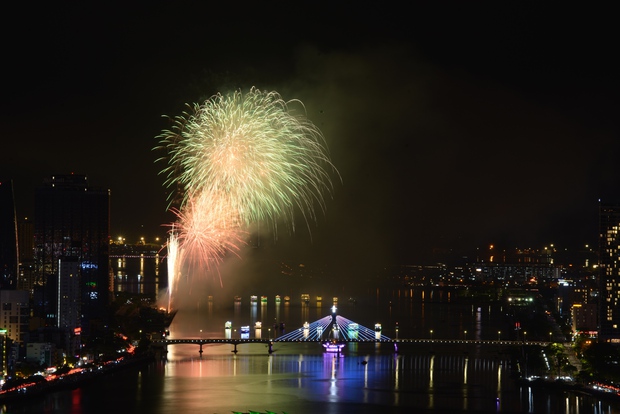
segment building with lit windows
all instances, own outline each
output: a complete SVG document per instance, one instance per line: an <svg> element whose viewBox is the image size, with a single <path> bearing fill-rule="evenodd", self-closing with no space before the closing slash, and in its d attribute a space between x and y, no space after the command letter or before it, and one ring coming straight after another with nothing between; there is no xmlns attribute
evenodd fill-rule
<svg viewBox="0 0 620 414"><path fill-rule="evenodd" d="M42 365L46 367L57 365L58 362L60 362L60 357L56 348L53 343L28 343L26 351L26 361L31 362Z"/></svg>
<svg viewBox="0 0 620 414"><path fill-rule="evenodd" d="M0 289L17 289L18 260L17 225L12 180L9 180L0 178Z"/></svg>
<svg viewBox="0 0 620 414"><path fill-rule="evenodd" d="M29 319L30 311L29 294L27 291L15 290L0 290L0 328L6 329L8 338L15 342L22 342L26 341L29 328Z"/></svg>
<svg viewBox="0 0 620 414"><path fill-rule="evenodd" d="M17 229L19 252L19 264L17 285L17 289L32 292L35 275L34 246L34 221L30 220L27 218L18 219L17 225L18 231Z"/></svg>
<svg viewBox="0 0 620 414"><path fill-rule="evenodd" d="M34 308L35 316L46 322L45 326L71 330L76 327L76 315L81 314L81 331L89 333L91 329L106 325L107 310L111 299L112 291L111 287L112 277L109 271L109 190L89 186L85 175L55 175L45 180L35 193L35 258L37 275L33 288Z"/></svg>
<svg viewBox="0 0 620 414"><path fill-rule="evenodd" d="M620 343L620 204L611 205L600 204L599 209L599 251L600 285L599 297L600 301L599 314L599 340L607 342Z"/></svg>
<svg viewBox="0 0 620 414"><path fill-rule="evenodd" d="M3 352L5 363L4 367L14 367L16 363L23 354L23 348L25 344L29 339L30 297L29 292L20 290L0 290L0 327L4 332Z"/></svg>
<svg viewBox="0 0 620 414"><path fill-rule="evenodd" d="M7 348L9 348L7 339L6 335L7 331L4 329L0 329L0 383L3 381L7 374L8 368L8 355Z"/></svg>
<svg viewBox="0 0 620 414"><path fill-rule="evenodd" d="M65 335L64 348L72 355L79 353L80 345L80 338L74 333L81 331L81 295L79 275L80 273L80 263L78 257L61 257L59 261L57 308L56 314L57 318L56 326L60 328Z"/></svg>
<svg viewBox="0 0 620 414"><path fill-rule="evenodd" d="M592 332L597 330L598 322L598 315L597 306L594 304L586 304L574 303L571 308L571 325L573 333L588 332Z"/></svg>

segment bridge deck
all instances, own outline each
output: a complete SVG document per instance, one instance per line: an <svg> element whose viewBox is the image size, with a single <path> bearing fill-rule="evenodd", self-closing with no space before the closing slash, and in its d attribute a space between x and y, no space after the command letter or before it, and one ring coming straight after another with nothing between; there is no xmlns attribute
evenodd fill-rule
<svg viewBox="0 0 620 414"><path fill-rule="evenodd" d="M247 337L235 338L228 337L224 338L188 338L172 339L168 338L153 341L154 346L164 346L178 344L193 344L200 345L200 352L202 352L202 345L211 344L229 344L236 346L240 344L261 343L270 345L270 353L272 344L285 342L289 343L318 342L335 341L341 343L388 343L396 345L403 344L439 344L454 345L458 344L471 345L531 346L546 346L550 343L546 341L527 341L496 340L411 338L390 338L381 334L380 327L373 329L367 328L339 315L332 314L311 323L274 338L251 338ZM229 335L230 330L226 330Z"/></svg>
<svg viewBox="0 0 620 414"><path fill-rule="evenodd" d="M450 344L493 345L522 346L547 346L551 342L543 341L494 340L431 339L410 338L396 339L387 338L389 339L342 339L337 341L343 343L381 343L404 344L409 343L416 344ZM326 339L317 339L313 338L303 339L281 339L277 338L271 339L247 338L238 338L234 339L230 338L209 338L203 339L187 338L185 339L164 339L151 341L155 345L194 344L238 344L261 343L265 344L282 342L291 343L318 343L326 341Z"/></svg>

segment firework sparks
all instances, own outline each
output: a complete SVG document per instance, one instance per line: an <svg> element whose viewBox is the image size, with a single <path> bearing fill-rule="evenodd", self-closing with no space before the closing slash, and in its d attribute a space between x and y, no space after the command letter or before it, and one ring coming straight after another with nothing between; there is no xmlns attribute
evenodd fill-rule
<svg viewBox="0 0 620 414"><path fill-rule="evenodd" d="M167 153L168 166L161 171L166 177L165 186L177 190L171 194L169 207L177 216L178 222L172 225L171 240L177 245L174 260L186 262L192 268L202 267L208 269L217 264L230 252L237 254L251 225L267 221L276 231L277 221L282 220L294 231L296 214L300 214L308 225L310 220L316 220L315 206L325 210L325 195L332 192L331 173L338 173L331 162L321 131L302 114L293 111L295 105L304 108L300 101L285 102L277 92L265 92L252 88L247 94L238 91L226 96L217 94L202 104L194 104L191 112L174 118L173 127L158 136L160 145L154 149L164 149ZM175 265L174 275L179 275L179 265ZM173 203L178 203L178 207L171 207Z"/></svg>
<svg viewBox="0 0 620 414"><path fill-rule="evenodd" d="M172 232L176 234L176 238L179 248L183 255L182 259L188 264L190 269L204 268L208 270L215 264L219 263L228 252L236 253L244 242L245 231L238 226L235 212L218 203L218 199L209 197L205 194L194 199L190 199L183 210L172 209L178 219L176 223L172 225Z"/></svg>
<svg viewBox="0 0 620 414"><path fill-rule="evenodd" d="M315 206L325 207L325 195L332 191L330 173L336 171L332 164L320 130L303 115L296 113L289 107L302 104L298 101L285 102L277 92L262 92L254 88L244 95L239 91L227 96L216 95L201 105L194 105L192 114L175 118L174 126L160 135L161 147L166 148L169 155L169 166L161 172L167 176L165 186L180 189L181 209L193 196L206 192L226 199L226 203L237 212L239 220L246 225L264 220L274 225L277 219L282 219L294 228L295 211L299 211L305 219L316 219Z"/></svg>

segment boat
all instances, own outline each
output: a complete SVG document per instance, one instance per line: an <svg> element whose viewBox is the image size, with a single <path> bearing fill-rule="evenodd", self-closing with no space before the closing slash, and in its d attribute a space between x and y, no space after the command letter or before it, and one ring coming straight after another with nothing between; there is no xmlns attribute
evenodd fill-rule
<svg viewBox="0 0 620 414"><path fill-rule="evenodd" d="M349 323L348 328L352 331L358 331L359 329L359 324L357 323Z"/></svg>
<svg viewBox="0 0 620 414"><path fill-rule="evenodd" d="M284 299L284 301L288 303L289 301L290 303L290 298L289 296L285 296Z"/></svg>
<svg viewBox="0 0 620 414"><path fill-rule="evenodd" d="M338 304L338 297L333 297L333 304L336 305Z"/></svg>
<svg viewBox="0 0 620 414"><path fill-rule="evenodd" d="M335 340L330 340L328 341L324 341L322 344L326 352L333 353L340 353L345 344L341 342L339 342Z"/></svg>
<svg viewBox="0 0 620 414"><path fill-rule="evenodd" d="M374 328L375 332L381 332L382 330L382 325L380 323L376 323Z"/></svg>
<svg viewBox="0 0 620 414"><path fill-rule="evenodd" d="M255 295L251 295L250 299L250 303L252 304L256 304L257 303L258 297Z"/></svg>
<svg viewBox="0 0 620 414"><path fill-rule="evenodd" d="M254 326L256 330L257 329L261 329L262 327L262 322L258 321L256 321Z"/></svg>
<svg viewBox="0 0 620 414"><path fill-rule="evenodd" d="M234 296L234 303L241 303L241 297L239 296Z"/></svg>
<svg viewBox="0 0 620 414"><path fill-rule="evenodd" d="M245 325L247 326L241 326L240 330L241 334L249 334L250 330L250 329L249 325Z"/></svg>
<svg viewBox="0 0 620 414"><path fill-rule="evenodd" d="M309 329L309 324L308 322L304 322L303 327L303 329Z"/></svg>
<svg viewBox="0 0 620 414"><path fill-rule="evenodd" d="M308 294L301 294L301 299L302 303L308 304L310 300L310 295Z"/></svg>
<svg viewBox="0 0 620 414"><path fill-rule="evenodd" d="M277 304L281 303L281 299L280 295L276 295L275 298L275 303Z"/></svg>
<svg viewBox="0 0 620 414"><path fill-rule="evenodd" d="M323 302L322 301L322 296L317 296L316 301L317 299L317 303Z"/></svg>
<svg viewBox="0 0 620 414"><path fill-rule="evenodd" d="M267 304L268 300L267 296L261 296L261 304Z"/></svg>
<svg viewBox="0 0 620 414"><path fill-rule="evenodd" d="M232 327L232 322L228 321L225 324L225 329L226 329L230 330Z"/></svg>

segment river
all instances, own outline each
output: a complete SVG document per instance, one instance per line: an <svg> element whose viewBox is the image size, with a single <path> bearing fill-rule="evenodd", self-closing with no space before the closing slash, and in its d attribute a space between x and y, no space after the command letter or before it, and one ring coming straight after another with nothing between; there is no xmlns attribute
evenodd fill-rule
<svg viewBox="0 0 620 414"><path fill-rule="evenodd" d="M205 346L201 356L196 345L169 345L167 359L111 374L98 381L73 390L55 392L34 400L0 407L0 413L59 413L90 414L118 412L140 414L186 414L195 413L268 412L295 414L318 413L365 413L390 412L448 413L463 412L494 413L620 413L620 403L573 392L520 385L514 380L510 353L504 349L488 345L402 346L397 354L389 344L348 344L340 357L323 352L318 343L275 343L271 355L265 344L240 344L236 355L229 344ZM500 302L470 302L457 300L453 291L438 288L386 289L358 289L349 297L339 290L337 313L366 327L381 322L384 335L394 338L497 339L511 334L501 317L505 310ZM326 291L320 304L313 297L308 305L303 305L299 296L292 296L289 304L276 304L274 293L269 291L266 304L252 305L246 294L237 305L230 296L214 297L192 308L179 311L171 327L171 337L176 338L225 337L225 321L233 324L232 335L240 335L238 328L261 321L264 327L258 332L252 328L250 336L273 337L282 334L272 324L285 323L285 330L298 329L306 321L314 321L331 313L333 295ZM263 292L256 289L259 300Z"/></svg>

